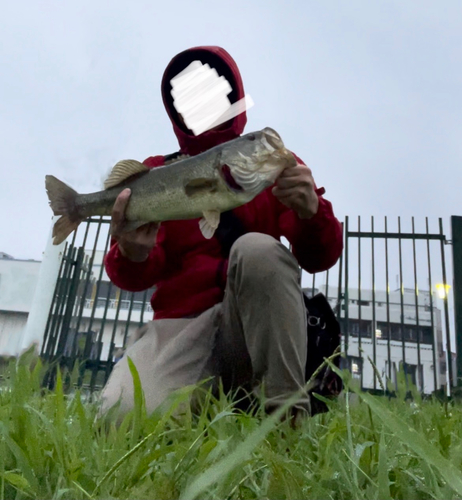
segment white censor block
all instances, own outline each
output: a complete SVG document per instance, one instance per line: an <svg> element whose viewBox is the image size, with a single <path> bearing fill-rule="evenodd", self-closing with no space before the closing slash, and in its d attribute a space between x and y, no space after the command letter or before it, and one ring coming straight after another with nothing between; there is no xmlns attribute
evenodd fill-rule
<svg viewBox="0 0 462 500"><path fill-rule="evenodd" d="M232 105L227 95L232 91L231 85L223 76L219 76L216 70L207 64L203 65L200 61L194 61L171 80L173 103L176 110L182 117L185 124L196 136L225 122L244 112L254 105L252 98L247 95Z"/></svg>

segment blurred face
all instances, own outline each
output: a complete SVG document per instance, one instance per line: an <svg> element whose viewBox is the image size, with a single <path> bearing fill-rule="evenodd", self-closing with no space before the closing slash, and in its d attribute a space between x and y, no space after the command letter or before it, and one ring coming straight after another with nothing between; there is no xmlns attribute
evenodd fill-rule
<svg viewBox="0 0 462 500"><path fill-rule="evenodd" d="M215 68L196 60L190 64L170 81L172 88L171 92L174 107L178 115L179 123L188 131L197 136L209 130L221 130L229 128L233 115L229 116L229 111L232 107L228 94L232 93L232 88L227 79L219 75ZM221 123L215 127L209 128L216 122L228 118L227 122Z"/></svg>
<svg viewBox="0 0 462 500"><path fill-rule="evenodd" d="M212 131L217 131L224 130L228 128L232 125L232 120L230 120L226 122L210 129ZM188 132L192 134L193 132L187 127L181 114L179 112L178 114L178 121Z"/></svg>

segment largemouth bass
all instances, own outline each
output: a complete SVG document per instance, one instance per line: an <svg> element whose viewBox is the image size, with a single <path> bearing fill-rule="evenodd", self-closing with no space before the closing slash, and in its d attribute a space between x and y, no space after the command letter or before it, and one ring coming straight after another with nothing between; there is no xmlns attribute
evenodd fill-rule
<svg viewBox="0 0 462 500"><path fill-rule="evenodd" d="M46 176L46 189L54 215L62 215L53 228L53 244L60 244L88 217L98 215L110 215L115 201L120 192L127 187L131 189L131 195L126 211L126 231L131 231L149 222L157 222L201 218L199 225L205 238L211 238L218 226L221 213L245 204L274 183L284 168L297 164L294 156L286 149L280 136L270 127L260 131L247 134L217 146L196 156L186 158L165 166L150 169L140 162L133 160L123 160L116 164L104 184L104 190L88 194L80 194L64 183L51 175Z"/></svg>

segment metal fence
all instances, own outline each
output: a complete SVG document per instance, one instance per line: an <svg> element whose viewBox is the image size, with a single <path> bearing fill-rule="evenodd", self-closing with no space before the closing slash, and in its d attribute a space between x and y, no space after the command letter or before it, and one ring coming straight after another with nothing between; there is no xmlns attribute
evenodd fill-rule
<svg viewBox="0 0 462 500"><path fill-rule="evenodd" d="M424 393L450 389L462 375L461 363L456 361L451 349L456 345L455 334L456 324L462 325L461 307L456 307L462 299L462 235L462 218L452 217L453 246L444 233L442 220L387 218L380 220L345 217L344 225L344 252L336 265L327 272L310 275L303 273L302 284L307 294L324 293L336 312L342 328L345 365L366 389L376 389L380 386L379 375L389 384L395 385L400 371ZM149 302L154 289L133 293L124 292L113 285L105 273L102 257L110 249L109 219L101 218L87 220L66 245L42 346L42 357L51 362L58 362L72 368L77 360L80 367L78 384L86 386L92 391L105 383L128 337L140 326L152 318L153 312ZM454 286L449 289L447 276L451 276L451 263L454 262ZM440 299L436 293L436 284L443 293ZM452 261L446 253L453 248ZM458 335L457 346L462 346Z"/></svg>

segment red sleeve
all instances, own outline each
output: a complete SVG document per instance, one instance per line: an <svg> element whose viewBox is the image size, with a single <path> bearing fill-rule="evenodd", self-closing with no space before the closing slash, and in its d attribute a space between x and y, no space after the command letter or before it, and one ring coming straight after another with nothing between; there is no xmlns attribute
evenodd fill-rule
<svg viewBox="0 0 462 500"><path fill-rule="evenodd" d="M166 227L161 223L157 236L156 245L152 250L146 261L139 263L131 261L122 255L116 242L112 240L111 247L104 260L105 268L109 278L115 285L122 289L130 291L141 291L149 288L156 284L159 280L163 279L171 272L175 262L173 255L169 256L168 263L166 257ZM149 167L152 168L163 165L163 156L157 156L149 158L143 162Z"/></svg>
<svg viewBox="0 0 462 500"><path fill-rule="evenodd" d="M167 265L166 252L164 247L165 243L165 226L161 225L157 237L156 245L152 250L146 261L140 263L131 261L122 255L119 249L117 242L114 241L110 249L105 258L104 262L107 274L111 281L117 286L122 289L130 291L140 291L148 289L167 276L171 270L171 264L173 259L169 259L169 265Z"/></svg>
<svg viewBox="0 0 462 500"><path fill-rule="evenodd" d="M333 213L332 204L321 196L325 190L322 188L317 190L319 201L318 213L310 219L300 219L294 211L286 207L275 198L274 199L278 206L279 217L278 222L281 234L288 239L292 246L292 251L302 268L311 273L324 271L332 267L338 261L343 249L343 241L342 226ZM299 163L304 162L294 154Z"/></svg>

